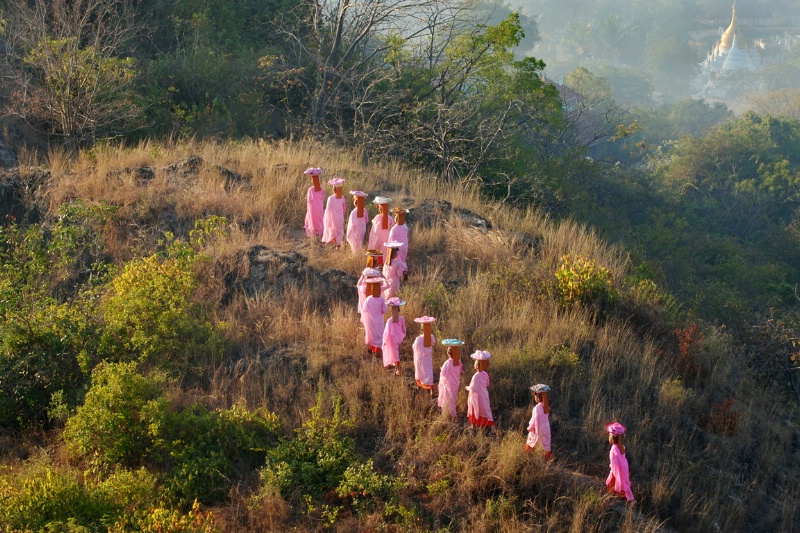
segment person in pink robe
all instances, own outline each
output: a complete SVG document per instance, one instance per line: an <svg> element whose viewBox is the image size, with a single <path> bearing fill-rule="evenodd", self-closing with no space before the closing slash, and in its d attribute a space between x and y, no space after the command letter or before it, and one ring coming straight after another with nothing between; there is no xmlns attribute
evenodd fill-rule
<svg viewBox="0 0 800 533"><path fill-rule="evenodd" d="M324 214L324 229L322 238L322 242L334 244L338 248L344 241L344 219L346 211L346 200L343 195L342 186L345 181L343 178L334 178L328 181L328 184L334 187L334 194L328 197L326 208Z"/></svg>
<svg viewBox="0 0 800 533"><path fill-rule="evenodd" d="M525 448L525 452L534 452L538 448L544 451L545 459L549 460L552 456L551 445L551 434L549 420L550 407L548 394L550 390L549 386L542 384L537 384L530 388L536 404L533 409L532 416L528 425L528 435Z"/></svg>
<svg viewBox="0 0 800 533"><path fill-rule="evenodd" d="M401 280L407 271L407 267L405 263L399 256L399 249L402 243L396 242L388 242L383 244L387 251L387 255L383 267L383 275L386 280L385 298L396 296L400 288Z"/></svg>
<svg viewBox="0 0 800 533"><path fill-rule="evenodd" d="M383 250L383 243L389 242L389 233L394 225L394 220L389 215L389 209L388 204L392 201L391 198L377 196L373 201L378 206L379 212L372 220L372 224L370 230L368 244L368 249L379 249Z"/></svg>
<svg viewBox="0 0 800 533"><path fill-rule="evenodd" d="M433 351L433 347L436 341L435 337L432 333L432 324L437 319L429 316L424 316L413 319L415 322L422 325L422 334L415 339L412 345L414 366L415 370L415 379L417 386L430 392L433 397L434 382L433 363L432 357Z"/></svg>
<svg viewBox="0 0 800 533"><path fill-rule="evenodd" d="M307 196L307 211L304 222L304 226L305 232L308 238L312 238L316 235L322 237L324 229L324 223L323 219L325 195L324 189L320 186L320 176L323 171L319 168L309 168L304 173L312 178L313 185L308 189Z"/></svg>
<svg viewBox="0 0 800 533"><path fill-rule="evenodd" d="M366 233L366 226L368 214L363 202L367 194L362 191L349 191L353 198L354 208L349 215L346 234L346 239L354 255L357 255L362 250Z"/></svg>
<svg viewBox="0 0 800 533"><path fill-rule="evenodd" d="M409 243L408 234L408 228L406 224L406 215L409 211L398 207L392 208L392 213L394 216L395 225L390 229L388 241L398 242L403 243L399 250L399 256L403 262L407 263L408 243Z"/></svg>
<svg viewBox="0 0 800 533"><path fill-rule="evenodd" d="M374 268L367 267L363 271L356 285L359 299L357 309L359 315L362 311L364 302L367 296L367 286L366 282L367 278L378 278L382 275L380 270Z"/></svg>
<svg viewBox="0 0 800 533"><path fill-rule="evenodd" d="M387 304L390 308L391 312L391 317L387 319L383 334L383 342L382 346L383 356L383 363L385 368L394 368L395 375L401 375L400 358L400 353L399 348L407 333L404 317L399 315L400 307L407 303L396 296L387 300Z"/></svg>
<svg viewBox="0 0 800 533"><path fill-rule="evenodd" d="M383 334L384 324L383 317L387 311L386 303L381 293L381 278L368 278L366 281L368 294L364 302L361 314L361 321L365 329L365 342L368 352L374 354L380 354L383 341Z"/></svg>
<svg viewBox="0 0 800 533"><path fill-rule="evenodd" d="M463 366L460 360L460 349L464 342L457 339L445 339L441 343L447 346L447 352L448 358L441 367L438 390L439 391L437 403L443 414L447 414L453 418L457 417L457 398L460 387L460 382Z"/></svg>
<svg viewBox="0 0 800 533"><path fill-rule="evenodd" d="M490 406L488 390L490 383L489 375L486 371L488 368L488 360L491 356L491 352L479 350L469 356L475 360L475 372L470 383L466 388L469 392L467 401L468 411L468 421L475 427L494 427L494 422Z"/></svg>
<svg viewBox="0 0 800 533"><path fill-rule="evenodd" d="M626 431L625 427L618 422L613 422L605 426L609 435L609 443L612 445L609 453L610 465L610 473L606 480L606 484L608 492L624 498L630 503L635 501L630 484L628 463L625 455L626 449L623 440L623 436Z"/></svg>

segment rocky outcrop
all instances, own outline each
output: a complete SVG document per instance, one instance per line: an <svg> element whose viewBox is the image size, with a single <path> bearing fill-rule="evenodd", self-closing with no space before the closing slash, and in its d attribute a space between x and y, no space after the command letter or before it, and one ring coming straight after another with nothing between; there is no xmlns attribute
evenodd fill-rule
<svg viewBox="0 0 800 533"><path fill-rule="evenodd" d="M21 175L18 168L8 172L0 173L0 224L15 223L26 225L41 221L43 215L47 210L46 193L47 186L50 176L50 171L42 169L34 169Z"/></svg>
<svg viewBox="0 0 800 533"><path fill-rule="evenodd" d="M6 145L0 140L0 168L5 169L9 169L14 168L18 166L18 161L15 152L11 148Z"/></svg>
<svg viewBox="0 0 800 533"><path fill-rule="evenodd" d="M450 220L451 215L458 217L465 226L477 228L485 231L493 228L491 222L467 209L459 208L453 208L452 204L444 200L425 200L412 208L407 216L408 225L414 225L422 227L430 227L444 224Z"/></svg>
<svg viewBox="0 0 800 533"><path fill-rule="evenodd" d="M339 301L354 306L358 300L355 286L357 278L340 270L332 269L321 271L308 265L306 256L294 251L282 251L272 250L260 244L239 252L230 261L222 262L225 266L224 281L225 290L222 299L222 304L227 305L238 295L252 297L258 294L282 295L294 287L310 290L316 300L315 305L324 305Z"/></svg>

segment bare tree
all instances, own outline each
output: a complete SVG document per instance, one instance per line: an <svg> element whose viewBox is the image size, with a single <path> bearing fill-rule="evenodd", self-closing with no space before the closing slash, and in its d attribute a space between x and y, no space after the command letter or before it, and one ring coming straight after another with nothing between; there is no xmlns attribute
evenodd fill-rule
<svg viewBox="0 0 800 533"><path fill-rule="evenodd" d="M134 119L138 112L130 98L135 64L133 58L124 56L126 46L138 31L131 0L10 0L8 4L8 33L7 54L13 64L13 91L9 102L10 110L51 133L64 136L68 143L77 144L93 140L100 133L113 134L115 128Z"/></svg>

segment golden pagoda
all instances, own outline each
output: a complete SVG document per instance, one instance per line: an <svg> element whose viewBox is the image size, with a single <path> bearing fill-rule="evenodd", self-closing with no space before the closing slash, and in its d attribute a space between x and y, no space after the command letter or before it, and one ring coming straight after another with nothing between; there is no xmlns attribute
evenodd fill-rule
<svg viewBox="0 0 800 533"><path fill-rule="evenodd" d="M734 1L732 9L732 19L729 26L722 34L719 44L719 50L725 52L731 49L733 45L734 37L739 33L736 21L736 5ZM742 41L742 36L739 34L739 40Z"/></svg>

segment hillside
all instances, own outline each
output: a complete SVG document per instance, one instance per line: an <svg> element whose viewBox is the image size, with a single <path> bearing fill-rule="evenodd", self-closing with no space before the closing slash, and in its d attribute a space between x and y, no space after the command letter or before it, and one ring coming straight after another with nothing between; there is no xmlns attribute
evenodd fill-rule
<svg viewBox="0 0 800 533"><path fill-rule="evenodd" d="M797 406L758 372L747 353L725 328L693 323L667 293L632 272L625 251L608 245L581 225L482 201L476 190L448 184L428 173L311 142L242 142L223 145L194 143L96 147L73 158L51 153L47 172L24 165L1 181L25 209L2 229L2 325L0 524L11 530L90 531L282 531L286 530L391 531L791 531L799 528ZM409 333L402 346L404 373L398 378L365 352L354 286L364 258L308 241L302 230L309 165L347 179L346 188L391 196L394 204L410 208L409 282L402 287ZM466 390L458 397L459 420L443 418L427 394L415 388L409 343L419 332L412 318L426 314L437 317L434 335L467 340L467 351L491 350L490 395L497 432L473 432L466 422ZM604 491L609 449L603 426L612 419L625 423L635 506L630 510ZM523 451L532 401L527 387L540 382L551 384L553 461ZM568 254L597 262L574 292L564 291L556 275ZM434 352L436 375L446 355L439 345ZM473 373L465 364L462 389Z"/></svg>

